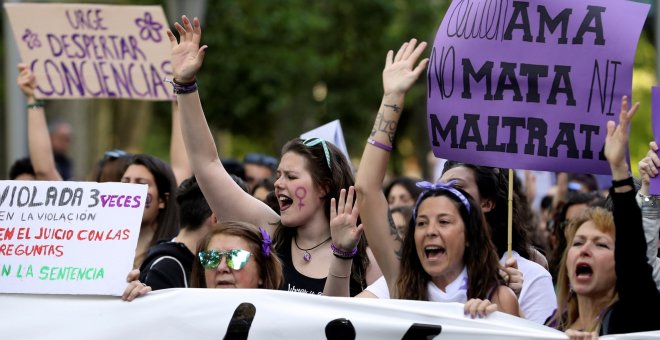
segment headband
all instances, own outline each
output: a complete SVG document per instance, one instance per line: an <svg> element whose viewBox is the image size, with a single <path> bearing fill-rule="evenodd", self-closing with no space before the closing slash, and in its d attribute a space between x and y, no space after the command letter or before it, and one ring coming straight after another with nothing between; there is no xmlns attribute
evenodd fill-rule
<svg viewBox="0 0 660 340"><path fill-rule="evenodd" d="M444 190L450 193L457 198L463 205L466 209L469 215L471 210L469 202L465 195L458 190L452 186L456 183L455 179L446 183L432 183L425 181L417 182L416 186L426 190L419 195L419 196L413 210L413 220L415 220L417 215L416 211L422 200L426 197L428 193Z"/></svg>
<svg viewBox="0 0 660 340"><path fill-rule="evenodd" d="M271 247L272 242L269 235L266 230L261 227L259 227L263 240L262 243L262 252L265 257L270 257Z"/></svg>

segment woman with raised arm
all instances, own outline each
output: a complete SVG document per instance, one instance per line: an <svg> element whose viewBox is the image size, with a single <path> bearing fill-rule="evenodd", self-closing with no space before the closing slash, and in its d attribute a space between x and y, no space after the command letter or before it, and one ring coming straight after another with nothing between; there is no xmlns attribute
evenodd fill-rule
<svg viewBox="0 0 660 340"><path fill-rule="evenodd" d="M512 290L505 286L498 273L499 267L496 253L481 218L481 211L466 193L447 184L417 183L423 190L415 204L411 222L403 241L399 236L389 217L388 201L381 189L397 125L404 103L405 94L425 69L428 60L424 59L416 65L418 59L427 45L423 42L417 45L417 40L413 39L401 46L396 55L390 50L387 55L383 76L384 95L374 126L363 154L356 181L357 202L365 232L389 288L389 295L395 298L407 299L466 303L466 313L483 316L497 309L518 316L518 303Z"/></svg>
<svg viewBox="0 0 660 340"><path fill-rule="evenodd" d="M277 172L275 191L280 207L280 216L263 202L240 189L231 178L220 162L216 147L205 118L195 80L196 75L202 64L207 46L200 46L201 30L197 17L192 22L184 15L181 24L175 22L175 27L179 34L179 42L169 30L168 35L172 45L173 87L178 99L181 116L181 124L185 144L193 171L209 204L221 220L231 220L244 221L267 229L274 237L275 250L281 257L284 267L284 280L282 288L286 290L318 294L322 293L334 251L330 241L330 200L339 195L340 190L353 184L352 172L347 160L335 146L321 139L313 138L305 140L295 139L284 145ZM363 241L354 254L356 255L351 273L351 296L359 293L365 286L367 276L378 276L368 272L377 268L369 265Z"/></svg>
<svg viewBox="0 0 660 340"><path fill-rule="evenodd" d="M26 97L27 101L28 125L28 146L30 157L35 174L36 180L52 180L50 181L62 180L62 177L57 170L45 115L44 102L35 98L36 78L27 64L21 62L18 66L19 75L17 81L19 87Z"/></svg>
<svg viewBox="0 0 660 340"><path fill-rule="evenodd" d="M660 310L656 308L640 308L639 306L660 306L660 293L656 288L647 259L641 212L635 200L635 189L626 158L628 146L628 134L630 121L638 108L639 102L629 109L628 98L623 96L618 126L612 121L608 122L604 152L612 172L612 186L609 192L613 202L613 213L600 208L590 208L567 227L567 247L562 258L558 282L558 309L548 324L564 331L573 339L584 339L601 335L660 330Z"/></svg>

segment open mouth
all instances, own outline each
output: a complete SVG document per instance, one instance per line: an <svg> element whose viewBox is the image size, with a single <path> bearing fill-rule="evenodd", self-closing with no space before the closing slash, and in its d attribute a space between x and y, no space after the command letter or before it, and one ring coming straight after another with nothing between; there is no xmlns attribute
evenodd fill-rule
<svg viewBox="0 0 660 340"><path fill-rule="evenodd" d="M590 278L593 274L593 270L591 266L585 263L581 263L576 266L575 274L577 278Z"/></svg>
<svg viewBox="0 0 660 340"><path fill-rule="evenodd" d="M223 288L232 287L235 285L231 282L227 281L220 281L216 282L216 287Z"/></svg>
<svg viewBox="0 0 660 340"><path fill-rule="evenodd" d="M288 209L293 203L293 200L289 197L285 195L279 195L278 198L279 205L280 207L280 211L284 211Z"/></svg>
<svg viewBox="0 0 660 340"><path fill-rule="evenodd" d="M423 249L427 258L431 260L436 259L440 257L446 253L446 249L444 247L436 246L428 246Z"/></svg>

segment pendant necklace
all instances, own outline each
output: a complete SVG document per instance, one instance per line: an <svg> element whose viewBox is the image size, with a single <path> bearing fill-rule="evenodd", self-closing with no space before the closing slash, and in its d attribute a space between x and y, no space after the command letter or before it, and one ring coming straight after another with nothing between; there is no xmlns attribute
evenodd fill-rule
<svg viewBox="0 0 660 340"><path fill-rule="evenodd" d="M329 237L317 245L310 248L304 249L300 247L297 243L297 238L298 237L294 236L294 243L298 249L304 252L303 257L304 261L307 262L311 261L311 254L308 252L322 245L331 240L331 237Z"/></svg>

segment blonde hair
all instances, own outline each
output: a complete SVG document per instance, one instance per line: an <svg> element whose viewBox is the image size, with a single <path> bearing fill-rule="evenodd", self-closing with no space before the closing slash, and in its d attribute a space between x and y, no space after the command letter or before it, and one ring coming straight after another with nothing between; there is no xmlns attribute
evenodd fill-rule
<svg viewBox="0 0 660 340"><path fill-rule="evenodd" d="M566 264L568 251L573 243L577 230L585 223L589 221L593 222L598 230L615 238L615 226L613 216L611 212L601 207L593 207L587 209L577 217L571 221L565 230L565 235L567 242L561 260L558 273L557 284L557 310L548 323L555 328L563 331L569 328L579 317L578 301L577 296L571 289L570 281ZM618 299L618 294L616 292L603 304L599 318L587 329L583 331L595 332L599 332L604 312Z"/></svg>

